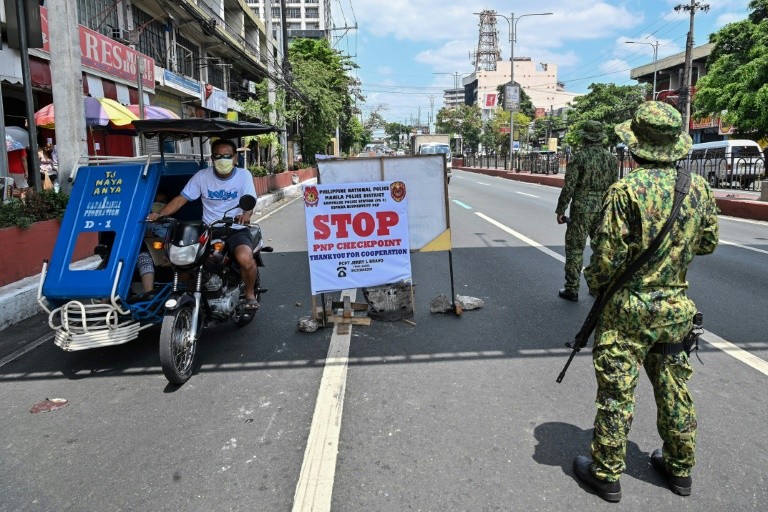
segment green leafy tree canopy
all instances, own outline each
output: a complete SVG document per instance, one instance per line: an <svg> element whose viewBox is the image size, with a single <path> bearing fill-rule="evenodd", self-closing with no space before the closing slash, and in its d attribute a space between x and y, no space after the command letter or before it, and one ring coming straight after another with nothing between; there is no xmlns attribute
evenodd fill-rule
<svg viewBox="0 0 768 512"><path fill-rule="evenodd" d="M612 146L619 143L619 139L614 130L615 125L630 119L639 105L646 101L646 96L649 92L648 84L632 85L601 84L595 83L589 86L589 93L575 98L572 105L573 109L569 111L567 121L568 131L565 136L565 141L568 145L577 146L582 144L580 137L580 129L583 123L590 120L598 121L604 124L605 134L605 139Z"/></svg>

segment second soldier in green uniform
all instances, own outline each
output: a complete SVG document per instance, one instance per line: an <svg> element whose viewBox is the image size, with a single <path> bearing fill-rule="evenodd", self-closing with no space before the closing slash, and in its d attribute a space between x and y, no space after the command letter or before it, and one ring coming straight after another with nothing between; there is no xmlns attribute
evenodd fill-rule
<svg viewBox="0 0 768 512"><path fill-rule="evenodd" d="M603 125L596 121L586 121L582 126L580 134L585 147L576 151L568 163L564 186L560 194L556 208L557 222L561 224L566 222L565 211L570 202L570 221L566 229L565 242L565 287L559 291L559 296L567 300L577 301L583 260L583 254L587 237L593 238L598 223L603 197L609 186L616 181L618 172L618 162L611 153L602 147L603 135Z"/></svg>

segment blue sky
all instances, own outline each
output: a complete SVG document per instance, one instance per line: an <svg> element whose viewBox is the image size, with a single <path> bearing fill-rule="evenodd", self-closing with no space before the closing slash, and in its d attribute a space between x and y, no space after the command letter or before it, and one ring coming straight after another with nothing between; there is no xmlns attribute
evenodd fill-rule
<svg viewBox="0 0 768 512"><path fill-rule="evenodd" d="M523 14L553 12L551 16L532 16L519 19L514 53L516 57L529 56L536 62L549 62L558 64L558 78L565 83L567 91L586 93L590 84L597 82L633 84L628 69L653 62L653 42L659 41L658 58L684 51L689 22L688 12L675 12L674 7L682 3L688 5L690 0L634 0L618 1L572 0L542 0L535 2L488 0L484 2L451 0L332 0L334 25L338 27L357 25L357 30L335 30L335 47L352 58L360 67L356 73L367 101L359 106L366 117L372 109L380 109L386 121L407 123L419 117L424 124L431 109L435 115L442 105L442 90L453 87L455 73L466 74L474 70L469 55L477 49L480 16L473 14L490 8L508 17L514 12L516 19ZM697 12L695 19L695 45L707 43L709 34L729 23L747 18L749 0L709 0L709 12ZM499 16L497 24L502 59L509 59L509 23ZM648 42L652 44L625 44L627 40Z"/></svg>

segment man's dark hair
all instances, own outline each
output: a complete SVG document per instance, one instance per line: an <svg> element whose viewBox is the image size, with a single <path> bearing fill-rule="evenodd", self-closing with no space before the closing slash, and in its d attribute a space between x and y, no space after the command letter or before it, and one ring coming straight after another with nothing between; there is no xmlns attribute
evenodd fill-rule
<svg viewBox="0 0 768 512"><path fill-rule="evenodd" d="M217 147L219 146L226 145L230 146L232 150L232 154L235 155L237 151L237 146L231 140L225 139L218 139L212 143L212 150Z"/></svg>

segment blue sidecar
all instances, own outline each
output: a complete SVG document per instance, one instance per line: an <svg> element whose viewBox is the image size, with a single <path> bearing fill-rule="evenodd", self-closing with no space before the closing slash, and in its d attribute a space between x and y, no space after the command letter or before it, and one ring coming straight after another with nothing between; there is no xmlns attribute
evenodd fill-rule
<svg viewBox="0 0 768 512"><path fill-rule="evenodd" d="M211 136L230 138L276 131L275 127L258 123L238 122L216 119L134 121L137 132L160 139L160 149L164 141L200 137L200 155L156 154L144 157L126 158L98 158L77 169L71 193L51 259L44 263L38 290L38 302L47 313L49 326L54 330L54 343L67 352L126 343L137 338L141 330L162 322L165 312L165 304L170 295L185 285L175 280L164 259L161 240L150 230L146 218L160 190L170 199L176 196L195 172L204 166L203 138ZM85 268L73 266L73 254L79 237L91 232L97 232L99 242L94 251L101 260ZM136 267L140 252L149 253L155 266L155 281L152 293L141 294L141 282ZM202 219L202 204L197 200L188 203L173 216L180 220Z"/></svg>

